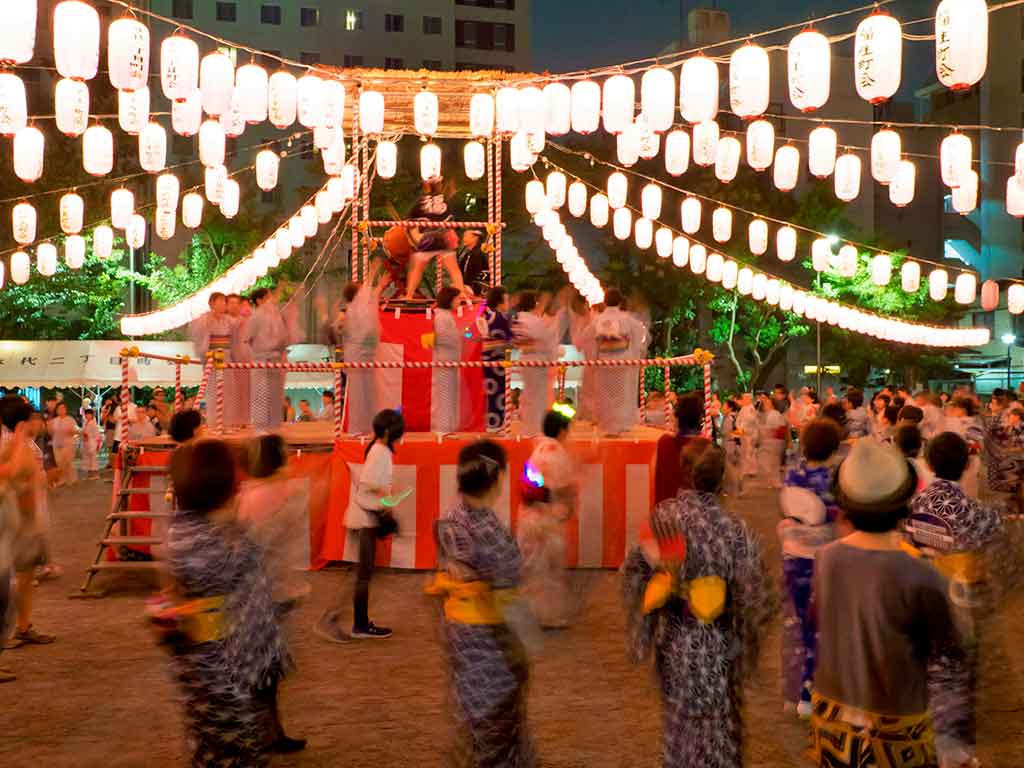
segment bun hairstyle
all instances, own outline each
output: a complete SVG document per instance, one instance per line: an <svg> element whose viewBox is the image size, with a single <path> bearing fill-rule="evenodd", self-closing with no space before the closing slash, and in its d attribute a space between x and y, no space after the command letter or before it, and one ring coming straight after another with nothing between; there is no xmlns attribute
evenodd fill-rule
<svg viewBox="0 0 1024 768"><path fill-rule="evenodd" d="M375 440L384 440L388 448L394 453L394 444L404 435L405 429L404 418L400 412L392 409L384 409L377 413L373 420L372 424ZM372 442L367 448L366 454L368 455Z"/></svg>
<svg viewBox="0 0 1024 768"><path fill-rule="evenodd" d="M437 296L437 304L440 309L450 310L451 309L456 298L460 295L460 291L451 286L443 287Z"/></svg>
<svg viewBox="0 0 1024 768"><path fill-rule="evenodd" d="M237 493L238 477L234 454L228 444L219 440L201 440L178 447L171 456L171 478L180 509L205 514L224 506Z"/></svg>
<svg viewBox="0 0 1024 768"><path fill-rule="evenodd" d="M248 473L255 478L262 478L270 476L287 464L287 449L285 441L281 436L274 434L268 434L255 439L249 442Z"/></svg>
<svg viewBox="0 0 1024 768"><path fill-rule="evenodd" d="M465 495L479 497L494 488L507 466L507 457L503 448L492 440L484 439L463 448L458 455L457 478L459 492Z"/></svg>

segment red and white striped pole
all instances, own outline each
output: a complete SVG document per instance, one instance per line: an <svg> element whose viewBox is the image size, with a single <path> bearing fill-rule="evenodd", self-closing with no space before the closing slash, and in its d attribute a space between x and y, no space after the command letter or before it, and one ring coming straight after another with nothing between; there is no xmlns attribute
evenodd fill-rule
<svg viewBox="0 0 1024 768"><path fill-rule="evenodd" d="M502 285L502 178L503 174L502 157L502 150L503 140L500 136L496 138L495 147L495 221L496 225L494 261L495 267L493 278L493 285Z"/></svg>
<svg viewBox="0 0 1024 768"><path fill-rule="evenodd" d="M209 378L212 370L212 357L210 353L207 354L207 359L199 386L196 398L196 407L199 408L204 399L208 385Z"/></svg>
<svg viewBox="0 0 1024 768"><path fill-rule="evenodd" d="M640 419L641 424L646 424L647 406L647 394L645 382L645 367L640 365L639 372L639 397Z"/></svg>
<svg viewBox="0 0 1024 768"><path fill-rule="evenodd" d="M511 431L511 424L513 405L513 399L512 380L513 370L511 366L507 366L503 368L505 375L505 379L504 418L502 430L507 436Z"/></svg>
<svg viewBox="0 0 1024 768"><path fill-rule="evenodd" d="M705 414L704 430L703 431L704 436L710 439L712 435L712 402L711 379L711 364L708 362L704 364L704 392Z"/></svg>
<svg viewBox="0 0 1024 768"><path fill-rule="evenodd" d="M670 427L673 414L673 409L669 394L671 390L671 367L667 365L663 368L664 390L665 395L664 404L665 422L666 428Z"/></svg>
<svg viewBox="0 0 1024 768"><path fill-rule="evenodd" d="M341 368L335 368L333 373L334 399L334 437L336 442L340 442L343 435L343 413L345 396Z"/></svg>
<svg viewBox="0 0 1024 768"><path fill-rule="evenodd" d="M174 408L174 412L176 413L181 411L183 406L183 394L181 384L181 379L182 373L181 369L182 363L179 359L175 364L175 385Z"/></svg>
<svg viewBox="0 0 1024 768"><path fill-rule="evenodd" d="M216 421L218 431L223 431L225 427L225 372L223 366L223 360L222 353L219 349L216 355L214 364L216 369Z"/></svg>
<svg viewBox="0 0 1024 768"><path fill-rule="evenodd" d="M130 399L129 376L129 350L123 350L120 360L121 364L122 383L120 394L120 401L121 443L122 449L127 444L129 428L129 403Z"/></svg>
<svg viewBox="0 0 1024 768"><path fill-rule="evenodd" d="M487 193L488 205L488 236L486 242L490 245L489 264L489 275L491 287L495 286L495 258L494 235L489 232L495 221L495 210L494 189L495 185L494 170L494 139L488 139L486 143L486 168L488 187Z"/></svg>

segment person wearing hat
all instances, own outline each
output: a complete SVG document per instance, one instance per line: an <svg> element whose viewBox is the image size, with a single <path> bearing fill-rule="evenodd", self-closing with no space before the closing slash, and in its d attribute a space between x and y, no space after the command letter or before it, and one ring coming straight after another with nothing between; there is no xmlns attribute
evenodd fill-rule
<svg viewBox="0 0 1024 768"><path fill-rule="evenodd" d="M820 767L879 765L876 755L886 755L889 767L938 767L940 751L944 766L970 765L971 756L956 734L963 733L966 710L966 687L963 646L947 598L948 586L941 573L905 550L901 527L918 481L913 467L897 449L871 438L859 439L836 472L835 499L854 532L822 548L815 557L814 608L818 631L818 652L812 700L810 758Z"/></svg>

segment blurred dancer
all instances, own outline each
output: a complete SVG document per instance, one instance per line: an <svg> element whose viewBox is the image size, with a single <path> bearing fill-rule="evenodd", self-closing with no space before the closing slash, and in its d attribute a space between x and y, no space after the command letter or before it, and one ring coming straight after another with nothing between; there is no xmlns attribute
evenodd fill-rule
<svg viewBox="0 0 1024 768"><path fill-rule="evenodd" d="M83 469L88 479L99 479L99 472L98 455L103 438L100 428L96 420L95 413L92 409L85 409L84 414L84 423L81 431L82 441L82 457Z"/></svg>
<svg viewBox="0 0 1024 768"><path fill-rule="evenodd" d="M758 462L761 473L771 488L779 488L781 484L781 472L789 441L789 426L785 416L776 409L775 400L766 393L761 393L758 399L760 408Z"/></svg>
<svg viewBox="0 0 1024 768"><path fill-rule="evenodd" d="M409 238L414 250L404 299L410 300L414 298L428 264L437 258L448 273L453 287L460 293L465 289L462 275L456 260L456 250L458 246L458 237L453 229L443 227L433 228L428 226L409 229ZM443 179L439 177L423 182L422 193L407 218L414 220L425 219L439 223L451 220Z"/></svg>
<svg viewBox="0 0 1024 768"><path fill-rule="evenodd" d="M273 289L259 288L251 294L257 307L248 323L247 341L254 362L277 363L287 362L287 349L289 345L297 343L300 337L294 315L294 308L285 316L278 305L277 287ZM251 380L252 424L257 430L269 430L280 426L283 410L284 387L286 374L283 370L254 370Z"/></svg>
<svg viewBox="0 0 1024 768"><path fill-rule="evenodd" d="M67 403L61 402L57 404L55 416L47 421L47 428L52 439L54 455L57 467L57 476L56 487L67 485L74 485L77 481L77 472L74 464L76 447L76 443L80 430L74 419L68 415Z"/></svg>
<svg viewBox="0 0 1024 768"><path fill-rule="evenodd" d="M431 411L431 431L443 434L458 432L460 425L460 386L461 370L457 368L438 368L432 368ZM433 314L434 341L433 358L434 362L457 362L461 360L463 333L459 328L454 313L459 305L460 292L451 286L445 286L438 295L437 306Z"/></svg>
<svg viewBox="0 0 1024 768"><path fill-rule="evenodd" d="M548 362L559 359L561 339L565 331L566 313L562 310L553 315L546 314L547 304L534 291L524 291L518 297L518 311L512 325L515 345L523 362L540 361ZM519 409L522 435L533 436L541 432L543 418L554 400L553 388L555 369L549 366L519 368L523 384Z"/></svg>
<svg viewBox="0 0 1024 768"><path fill-rule="evenodd" d="M591 308L581 295L575 293L570 304L570 342L586 360L597 360L597 348L594 327L596 319L604 309L603 304ZM581 380L577 415L581 419L594 421L595 384L596 368L584 365L581 369Z"/></svg>
<svg viewBox="0 0 1024 768"><path fill-rule="evenodd" d="M759 415L754 403L753 395L745 392L739 399L740 407L736 422L741 443L741 471L745 477L755 477L757 473L757 449L760 436L759 421Z"/></svg>
<svg viewBox="0 0 1024 768"><path fill-rule="evenodd" d="M968 465L959 481L966 494L974 498L979 498L981 463L980 456L983 450L985 436L980 422L977 416L977 404L974 399L964 396L956 396L947 403L944 413L941 431L956 433L967 443L970 453Z"/></svg>
<svg viewBox="0 0 1024 768"><path fill-rule="evenodd" d="M610 435L618 435L629 431L638 421L638 383L638 369L634 367L621 367L603 366L596 369L595 419L599 429ZM599 360L628 359L646 349L646 330L638 320L622 308L623 298L618 289L612 288L605 292L605 310L594 319L594 336Z"/></svg>
<svg viewBox="0 0 1024 768"><path fill-rule="evenodd" d="M477 330L483 341L482 358L485 362L500 362L505 360L508 351L511 347L512 329L508 316L509 303L506 288L497 285L488 292L486 306L477 320ZM506 367L493 366L484 368L484 382L487 405L486 428L489 432L497 431L503 428L505 417Z"/></svg>
<svg viewBox="0 0 1024 768"><path fill-rule="evenodd" d="M251 370L230 370L225 372L226 408L226 426L237 428L248 426L251 416ZM227 297L227 314L233 321L230 350L232 362L249 363L253 361L249 338L248 325L252 315L252 309L249 301L235 293Z"/></svg>
<svg viewBox="0 0 1024 768"><path fill-rule="evenodd" d="M381 334L379 303L381 285L375 286L369 283L349 283L344 290L344 297L347 303L342 331L344 359L346 363L375 363ZM372 432L372 423L377 411L376 384L376 369L368 368L347 368L345 407L348 416L347 431L352 434L368 434Z"/></svg>
<svg viewBox="0 0 1024 768"><path fill-rule="evenodd" d="M849 388L842 402L846 415L846 429L848 438L860 438L870 435L872 431L872 424L871 419L864 405L864 397L862 389Z"/></svg>
<svg viewBox="0 0 1024 768"><path fill-rule="evenodd" d="M676 497L681 488L690 489L688 473L683 472L680 467L680 454L687 444L701 437L704 417L704 401L700 392L688 392L678 399L675 408L676 434L663 435L658 439L655 469L655 503Z"/></svg>
<svg viewBox="0 0 1024 768"><path fill-rule="evenodd" d="M729 399L722 404L722 416L721 439L723 451L725 455L726 465L724 485L725 491L728 495L734 495L741 499L744 495L744 481L741 463L741 439L738 435L737 419L740 408L735 400Z"/></svg>
<svg viewBox="0 0 1024 768"><path fill-rule="evenodd" d="M223 355L223 362L232 362L232 341L237 322L227 314L227 298L223 293L213 292L208 299L209 311L192 322L190 330L195 351L200 360L205 364L209 355L219 352ZM207 380L206 399L208 404L213 403L216 397L218 378L227 372L212 366ZM225 376L225 412L229 413L234 406L234 391L228 389L229 380ZM208 405L208 414L212 423L217 409Z"/></svg>

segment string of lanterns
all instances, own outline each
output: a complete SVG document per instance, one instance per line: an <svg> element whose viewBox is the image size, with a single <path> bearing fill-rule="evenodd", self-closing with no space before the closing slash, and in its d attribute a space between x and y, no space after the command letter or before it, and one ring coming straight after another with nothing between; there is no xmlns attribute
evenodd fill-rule
<svg viewBox="0 0 1024 768"><path fill-rule="evenodd" d="M556 212L548 209L543 216L534 216L534 222L540 229L548 245L555 254L556 258L572 285L587 301L590 306L603 303L604 299L604 290L599 280L593 274L580 254L572 236L561 222Z"/></svg>

